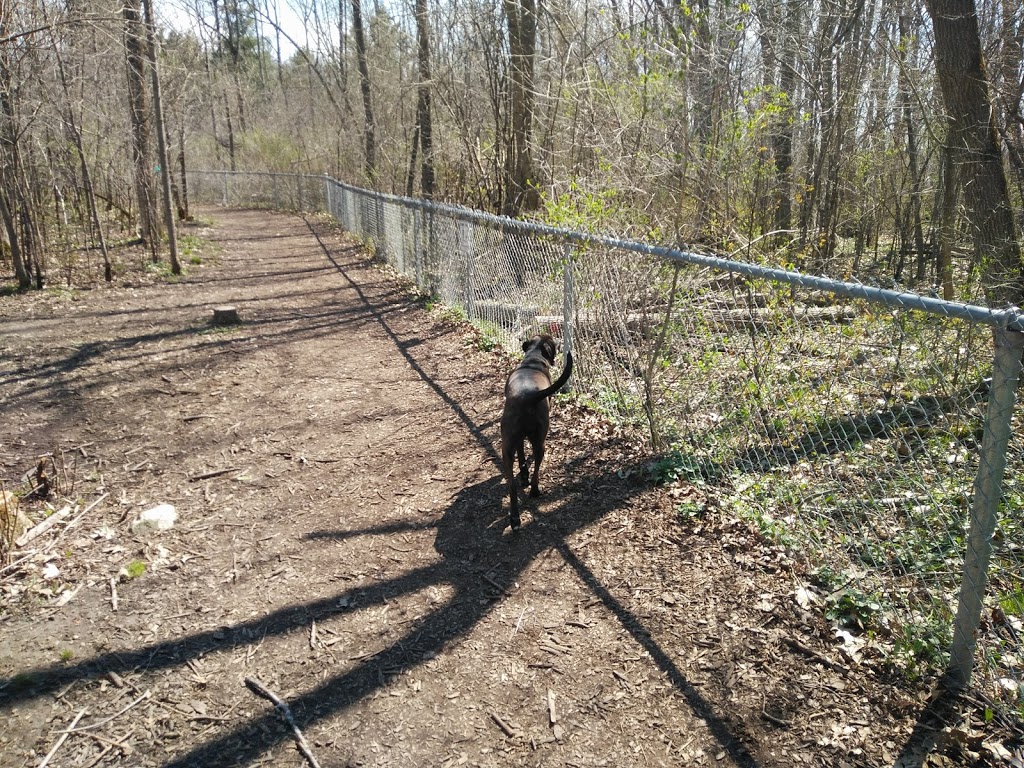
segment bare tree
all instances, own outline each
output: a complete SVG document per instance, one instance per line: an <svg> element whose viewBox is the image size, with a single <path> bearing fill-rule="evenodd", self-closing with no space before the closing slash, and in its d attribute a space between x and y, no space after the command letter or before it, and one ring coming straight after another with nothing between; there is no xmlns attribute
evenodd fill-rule
<svg viewBox="0 0 1024 768"><path fill-rule="evenodd" d="M503 0L507 26L510 57L509 110L511 124L506 158L503 214L513 216L524 210L534 210L540 202L534 175L531 149L534 113L534 72L538 26L538 0Z"/></svg>
<svg viewBox="0 0 1024 768"><path fill-rule="evenodd" d="M176 231L172 205L171 182L171 167L167 145L156 45L154 31L155 27L152 8L152 0L143 0L145 15L148 52L150 57L150 69L152 81L153 101L163 195L164 220L168 238L170 266L173 274L177 275L181 273L181 267L178 259Z"/></svg>
<svg viewBox="0 0 1024 768"><path fill-rule="evenodd" d="M363 21L361 0L352 0L352 27L355 40L357 56L357 62L360 78L360 87L364 110L364 170L368 183L372 186L376 184L377 177L375 124L371 96L371 84L367 60L366 41Z"/></svg>
<svg viewBox="0 0 1024 768"><path fill-rule="evenodd" d="M967 191L965 197L974 234L976 252L981 264L983 284L989 304L995 308L1024 303L1024 276L1004 168L999 134L995 125L988 77L983 59L977 16L973 0L925 0L932 19L935 36L935 57L937 74L950 121L950 134L957 158L962 162L961 182Z"/></svg>
<svg viewBox="0 0 1024 768"><path fill-rule="evenodd" d="M132 130L132 152L134 171L134 188L139 216L140 234L151 250L154 260L158 257L156 246L159 237L159 218L156 212L156 187L152 169L151 129L149 96L145 81L145 66L148 56L145 47L145 32L140 14L140 0L126 0L123 7L129 114Z"/></svg>

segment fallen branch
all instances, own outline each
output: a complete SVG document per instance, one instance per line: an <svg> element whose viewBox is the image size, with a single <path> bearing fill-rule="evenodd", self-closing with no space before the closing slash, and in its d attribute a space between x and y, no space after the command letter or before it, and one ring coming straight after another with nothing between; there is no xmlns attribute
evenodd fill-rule
<svg viewBox="0 0 1024 768"><path fill-rule="evenodd" d="M38 768L44 768L62 745L70 733L74 731L75 727L79 721L88 711L84 708L79 711L68 729L62 732L57 741L39 764Z"/></svg>
<svg viewBox="0 0 1024 768"><path fill-rule="evenodd" d="M222 469L216 470L189 477L190 482L195 482L216 477L236 471L240 468L237 467L231 467Z"/></svg>
<svg viewBox="0 0 1024 768"><path fill-rule="evenodd" d="M793 649L810 657L816 660L825 666L844 675L849 675L849 669L843 665L835 661L823 654L802 644L794 638L785 638L785 642Z"/></svg>
<svg viewBox="0 0 1024 768"><path fill-rule="evenodd" d="M16 547L20 548L37 538L71 513L72 509L71 505L67 505L60 510L54 513L19 537L15 542Z"/></svg>
<svg viewBox="0 0 1024 768"><path fill-rule="evenodd" d="M273 703L292 730L299 749L306 758L312 768L320 768L319 764L313 754L310 746L301 731L297 726L292 713L288 705L261 682L254 678L245 677L244 681L246 686L252 691L261 697Z"/></svg>
<svg viewBox="0 0 1024 768"><path fill-rule="evenodd" d="M95 508L104 500L109 496L109 492L106 492L92 502L79 514L67 523L56 537L48 543L44 551L51 551L64 534L78 523L81 519Z"/></svg>
<svg viewBox="0 0 1024 768"><path fill-rule="evenodd" d="M137 705L151 696L151 692L148 689L135 700L115 714L96 722L79 728L75 728L76 721L69 728L62 732L66 734L79 733L100 727L114 720Z"/></svg>
<svg viewBox="0 0 1024 768"><path fill-rule="evenodd" d="M488 713L491 718L507 737L514 738L519 735L519 731L514 728L496 713L492 711Z"/></svg>

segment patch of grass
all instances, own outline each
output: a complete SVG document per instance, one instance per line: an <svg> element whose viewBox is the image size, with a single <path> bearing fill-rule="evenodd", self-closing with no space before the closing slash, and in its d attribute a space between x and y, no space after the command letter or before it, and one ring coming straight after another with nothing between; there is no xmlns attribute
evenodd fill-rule
<svg viewBox="0 0 1024 768"><path fill-rule="evenodd" d="M998 600L1001 608L1005 614L1020 617L1024 617L1024 587L1022 587L999 596Z"/></svg>
<svg viewBox="0 0 1024 768"><path fill-rule="evenodd" d="M50 284L45 287L44 292L48 295L57 298L62 298L75 299L79 297L79 291L75 289L62 284Z"/></svg>
<svg viewBox="0 0 1024 768"><path fill-rule="evenodd" d="M147 567L145 562L140 560L133 560L124 569L128 579L134 579L142 576L145 572Z"/></svg>
<svg viewBox="0 0 1024 768"><path fill-rule="evenodd" d="M177 280L180 276L174 275L170 263L162 260L157 262L148 262L145 270L149 273L169 281Z"/></svg>
<svg viewBox="0 0 1024 768"><path fill-rule="evenodd" d="M74 652L70 649L62 649L59 653L59 657L62 662L67 662L71 661L74 657Z"/></svg>
<svg viewBox="0 0 1024 768"><path fill-rule="evenodd" d="M202 259L199 252L205 247L206 243L203 239L191 234L183 234L178 237L178 243L179 251L183 259L187 259L190 263L197 264L202 264Z"/></svg>
<svg viewBox="0 0 1024 768"><path fill-rule="evenodd" d="M455 324L459 324L468 322L468 315L463 307L457 306L449 306L441 305L442 308L439 311L440 318L445 321Z"/></svg>

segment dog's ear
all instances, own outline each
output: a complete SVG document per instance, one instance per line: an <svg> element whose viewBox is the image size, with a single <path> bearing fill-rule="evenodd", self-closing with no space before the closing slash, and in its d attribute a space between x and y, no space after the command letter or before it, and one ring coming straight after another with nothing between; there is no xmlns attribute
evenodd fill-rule
<svg viewBox="0 0 1024 768"><path fill-rule="evenodd" d="M529 339L522 343L522 349L524 353L529 351L533 343L533 339Z"/></svg>
<svg viewBox="0 0 1024 768"><path fill-rule="evenodd" d="M555 363L556 349L556 345L553 339L545 338L543 344L544 355L552 365Z"/></svg>

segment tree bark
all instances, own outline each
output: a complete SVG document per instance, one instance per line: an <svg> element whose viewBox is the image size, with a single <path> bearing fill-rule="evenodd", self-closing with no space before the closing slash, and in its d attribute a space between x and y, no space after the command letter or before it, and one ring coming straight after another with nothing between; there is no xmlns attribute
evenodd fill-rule
<svg viewBox="0 0 1024 768"><path fill-rule="evenodd" d="M509 112L511 123L508 152L506 157L504 205L502 213L514 217L524 210L534 210L539 204L539 194L533 174L531 148L534 106L534 70L537 38L538 8L536 0L503 0L508 30L510 58Z"/></svg>
<svg viewBox="0 0 1024 768"><path fill-rule="evenodd" d="M430 48L428 5L427 0L416 0L415 10L417 31L419 80L417 92L417 123L419 140L421 151L421 194L428 199L432 199L434 192L435 174L433 153Z"/></svg>
<svg viewBox="0 0 1024 768"><path fill-rule="evenodd" d="M152 0L143 0L146 18L146 33L150 59L155 120L158 143L158 153L163 191L164 218L168 236L170 265L173 275L181 274L181 267L178 259L175 223L172 207L172 198L170 185L171 171L163 115L163 110L154 30L155 26L152 8Z"/></svg>
<svg viewBox="0 0 1024 768"><path fill-rule="evenodd" d="M1000 139L994 119L988 77L983 60L977 16L973 0L925 0L934 28L936 70L948 115L953 148L963 167L960 175L978 256L982 267L982 282L989 305L998 308L1024 303L1024 277L1001 151Z"/></svg>
<svg viewBox="0 0 1024 768"><path fill-rule="evenodd" d="M352 26L356 46L358 70L360 77L360 86L364 110L364 169L367 180L371 188L375 186L377 177L375 143L375 127L371 94L371 84L366 53L366 45L362 15L361 0L352 0L352 9L353 13Z"/></svg>
<svg viewBox="0 0 1024 768"><path fill-rule="evenodd" d="M10 58L12 50L9 46L0 45L0 211L11 252L16 279L20 290L28 290L32 284L33 243L26 223L31 217L20 176L22 170L14 99L18 90L15 86ZM0 12L0 38L7 35L7 15Z"/></svg>
<svg viewBox="0 0 1024 768"><path fill-rule="evenodd" d="M156 212L156 186L152 171L153 157L151 142L150 110L148 94L145 84L144 70L146 58L144 33L139 8L139 0L126 0L123 9L129 104L129 114L132 130L132 150L134 169L134 187L139 216L140 235L156 254L155 244L159 237L159 219Z"/></svg>

